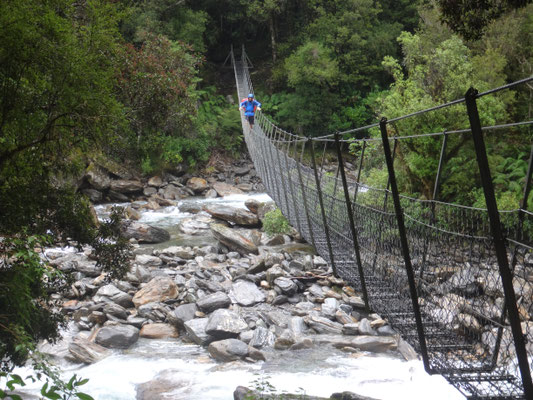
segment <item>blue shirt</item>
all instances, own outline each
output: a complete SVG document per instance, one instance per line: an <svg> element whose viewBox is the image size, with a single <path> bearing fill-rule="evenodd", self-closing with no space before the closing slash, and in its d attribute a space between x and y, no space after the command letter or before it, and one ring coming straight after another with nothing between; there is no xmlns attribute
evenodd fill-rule
<svg viewBox="0 0 533 400"><path fill-rule="evenodd" d="M261 107L261 103L255 100L249 101L248 99L245 99L240 103L240 107L244 107L245 111L245 116L253 116L257 107Z"/></svg>

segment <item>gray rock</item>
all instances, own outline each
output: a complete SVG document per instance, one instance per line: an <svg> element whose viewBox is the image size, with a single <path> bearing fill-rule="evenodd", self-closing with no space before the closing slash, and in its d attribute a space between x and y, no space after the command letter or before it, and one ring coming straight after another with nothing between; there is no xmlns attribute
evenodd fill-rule
<svg viewBox="0 0 533 400"><path fill-rule="evenodd" d="M242 255L254 254L258 254L258 250L256 245L252 242L244 237L234 230L223 225L214 223L210 225L211 230L216 239L229 248L238 252Z"/></svg>
<svg viewBox="0 0 533 400"><path fill-rule="evenodd" d="M227 339L210 343L207 349L209 353L214 359L218 361L227 362L242 359L249 355L249 346L245 343L237 339L233 339L229 338L231 339Z"/></svg>
<svg viewBox="0 0 533 400"><path fill-rule="evenodd" d="M369 320L365 318L363 318L359 323L359 330L360 334L364 335L368 335L372 336L377 335L377 332L372 328Z"/></svg>
<svg viewBox="0 0 533 400"><path fill-rule="evenodd" d="M98 289L93 299L96 302L98 302L106 299L119 305L125 308L129 308L133 306L132 300L132 296L122 291L112 284L107 284Z"/></svg>
<svg viewBox="0 0 533 400"><path fill-rule="evenodd" d="M214 339L210 335L206 333L205 329L208 322L208 318L199 318L195 319L189 320L184 323L184 326L189 337L192 340L197 344L202 346L209 343Z"/></svg>
<svg viewBox="0 0 533 400"><path fill-rule="evenodd" d="M164 199L173 200L178 200L185 197L186 195L182 189L174 185L170 184L165 187L158 190L158 194L162 196Z"/></svg>
<svg viewBox="0 0 533 400"><path fill-rule="evenodd" d="M208 322L205 328L206 333L218 339L233 338L237 337L242 332L248 329L248 324L237 314L231 310L223 309L217 309L209 317Z"/></svg>
<svg viewBox="0 0 533 400"><path fill-rule="evenodd" d="M162 264L162 260L158 257L153 256L144 254L139 254L135 256L135 263L145 266L147 265L150 266L159 266Z"/></svg>
<svg viewBox="0 0 533 400"><path fill-rule="evenodd" d="M102 168L92 163L91 163L86 170L85 177L89 183L92 187L98 190L105 190L109 188L111 181L107 172Z"/></svg>
<svg viewBox="0 0 533 400"><path fill-rule="evenodd" d="M164 321L169 313L163 304L158 302L151 302L142 305L138 307L137 311L137 315L142 318L148 319L154 321Z"/></svg>
<svg viewBox="0 0 533 400"><path fill-rule="evenodd" d="M143 190L144 186L140 181L130 180L112 180L110 183L110 189L119 193L127 194L131 193L140 192Z"/></svg>
<svg viewBox="0 0 533 400"><path fill-rule="evenodd" d="M217 182L213 184L213 189L215 189L220 196L224 197L233 194L243 194L243 192L239 189L231 185L221 182Z"/></svg>
<svg viewBox="0 0 533 400"><path fill-rule="evenodd" d="M189 303L187 304L183 304L177 307L172 314L171 319L172 323L181 328L184 328L184 323L195 318L195 314L198 309L196 303Z"/></svg>
<svg viewBox="0 0 533 400"><path fill-rule="evenodd" d="M359 323L348 323L350 324L345 324L343 325L343 329L342 331L344 335L357 335L360 333L359 330Z"/></svg>
<svg viewBox="0 0 533 400"><path fill-rule="evenodd" d="M140 243L159 243L164 242L170 239L170 234L164 229L137 222L128 221L124 221L122 227L122 232L126 239L136 239Z"/></svg>
<svg viewBox="0 0 533 400"><path fill-rule="evenodd" d="M77 362L85 363L90 364L97 362L110 355L110 351L104 347L98 344L81 337L75 337L68 347L69 352L71 357Z"/></svg>
<svg viewBox="0 0 533 400"><path fill-rule="evenodd" d="M283 331L281 335L277 338L274 344L274 348L278 350L285 350L289 348L295 344L295 338L291 331L287 329Z"/></svg>
<svg viewBox="0 0 533 400"><path fill-rule="evenodd" d="M115 325L113 326L105 326L99 330L95 338L96 343L108 348L118 348L123 349L128 348L138 340L139 334L139 329L131 325Z"/></svg>
<svg viewBox="0 0 533 400"><path fill-rule="evenodd" d="M204 211L216 218L239 225L246 226L254 226L258 225L259 221L256 215L246 210L239 208L223 205L211 204L203 207Z"/></svg>
<svg viewBox="0 0 533 400"><path fill-rule="evenodd" d="M119 319L125 320L128 318L129 314L125 308L117 304L113 303L109 303L104 306L103 311L106 315L115 317Z"/></svg>
<svg viewBox="0 0 533 400"><path fill-rule="evenodd" d="M149 282L153 277L151 272L143 266L138 265L133 267L133 273L135 277L139 282L144 283Z"/></svg>
<svg viewBox="0 0 533 400"><path fill-rule="evenodd" d="M284 277L279 277L274 280L274 285L278 287L281 291L282 293L287 295L288 296L295 294L298 288L298 287L291 279Z"/></svg>
<svg viewBox="0 0 533 400"><path fill-rule="evenodd" d="M342 333L343 325L325 318L314 315L311 315L304 318L305 322L318 333L324 334L327 333L340 334Z"/></svg>
<svg viewBox="0 0 533 400"><path fill-rule="evenodd" d="M298 316L295 316L290 319L288 326L288 328L292 333L295 337L297 337L303 334L307 330L307 326L303 318Z"/></svg>
<svg viewBox="0 0 533 400"><path fill-rule="evenodd" d="M321 307L322 312L326 317L331 319L335 319L335 315L338 308L339 304L338 300L333 298L327 297L324 301L324 302Z"/></svg>
<svg viewBox="0 0 533 400"><path fill-rule="evenodd" d="M285 275L285 271L278 265L277 265L270 267L266 272L266 276L268 283L273 284L273 283L277 278L282 277Z"/></svg>
<svg viewBox="0 0 533 400"><path fill-rule="evenodd" d="M210 295L204 297L198 300L197 303L198 308L206 313L210 313L215 310L229 307L231 304L231 299L226 293L222 292L217 292Z"/></svg>
<svg viewBox="0 0 533 400"><path fill-rule="evenodd" d="M273 346L276 339L275 335L269 330L263 327L259 326L253 332L253 336L249 343L249 345L255 348L261 348L269 346Z"/></svg>
<svg viewBox="0 0 533 400"><path fill-rule="evenodd" d="M242 306L248 307L258 303L264 302L266 298L265 294L253 283L248 281L240 280L233 284L232 288L230 292L230 296L234 301L236 303Z"/></svg>
<svg viewBox="0 0 533 400"><path fill-rule="evenodd" d="M214 198L218 197L218 193L214 189L210 189L205 193L204 197L210 199L210 198Z"/></svg>

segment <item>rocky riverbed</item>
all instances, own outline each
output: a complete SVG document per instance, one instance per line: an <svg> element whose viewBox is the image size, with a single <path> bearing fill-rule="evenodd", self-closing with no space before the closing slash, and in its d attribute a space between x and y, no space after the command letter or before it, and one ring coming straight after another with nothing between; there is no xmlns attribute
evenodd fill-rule
<svg viewBox="0 0 533 400"><path fill-rule="evenodd" d="M133 195L120 198L129 218L123 229L135 248L130 270L122 280L109 282L97 267L89 247L78 253L73 247L47 249L43 255L44 261L74 275L75 282L65 297L57 296L72 323L59 345L42 344L40 350L53 358L68 371L78 371L82 376L90 378L89 391L101 399L230 399L236 386L243 385L264 393L270 384L284 390L328 397L333 393L348 390L377 398L399 398L400 386L430 378L424 373L415 353L379 315L366 313L361 295L341 279L335 277L325 261L293 231L290 235L268 235L260 229L265 213L275 206L263 195L243 196L241 190L227 182L191 177L178 179L154 177ZM252 167L245 165L235 176L249 185L246 189L258 187ZM447 398L462 398L439 377L431 377L443 387ZM112 205L96 206L99 217L105 219ZM127 186L111 182L105 195ZM169 198L169 185L180 189L176 198ZM234 398L245 398L246 389L241 388ZM408 399L416 398L416 389L411 388ZM360 398L353 394L341 398ZM388 383L385 390L378 384Z"/></svg>

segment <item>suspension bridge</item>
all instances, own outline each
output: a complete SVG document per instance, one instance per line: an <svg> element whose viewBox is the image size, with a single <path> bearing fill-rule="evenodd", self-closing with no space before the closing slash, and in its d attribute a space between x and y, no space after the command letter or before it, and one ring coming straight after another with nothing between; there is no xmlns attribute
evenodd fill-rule
<svg viewBox="0 0 533 400"><path fill-rule="evenodd" d="M469 89L464 98L428 109L341 133L312 138L295 135L277 127L259 110L252 131L241 113L244 136L251 158L268 192L290 222L332 267L335 274L348 282L362 294L367 309L380 314L420 354L426 371L431 374L441 374L468 399L533 399L532 371L533 367L533 265L532 229L533 213L526 210L532 176L533 148L527 144L530 155L520 208L508 211L498 210L483 135L494 134L502 135L511 130L528 129L533 121L523 121L497 126L482 126L478 110L480 99L533 82L531 77L482 93ZM486 209L470 207L438 201L444 163L464 146L473 147L486 201ZM407 147L430 140L440 142L440 153L430 200L399 193L397 179L403 179L395 159ZM412 134L408 127L416 126L416 121L443 115L454 107L461 107L470 124L466 129ZM234 70L239 100L254 90L249 72L250 62L243 46L240 58L236 58L232 48L229 56ZM375 188L362 181L365 171L380 166L388 175L386 188ZM333 164L326 161L326 148L336 148L337 160ZM344 155L348 146L356 156L356 162L347 162ZM349 135L363 139L344 139Z"/></svg>

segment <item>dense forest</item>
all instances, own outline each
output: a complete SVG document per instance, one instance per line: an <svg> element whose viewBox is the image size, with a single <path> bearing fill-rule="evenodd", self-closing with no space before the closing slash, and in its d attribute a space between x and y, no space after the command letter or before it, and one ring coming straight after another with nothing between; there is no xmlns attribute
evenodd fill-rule
<svg viewBox="0 0 533 400"><path fill-rule="evenodd" d="M52 292L68 284L64 277L39 265L36 248L69 237L81 245L87 242L97 248L101 264L114 274L120 274L128 257L128 245L118 239L117 216L108 224L96 226L87 200L77 192L76 181L92 162L127 166L147 176L178 167L203 168L218 154L237 154L243 145L239 111L225 96L235 94L233 72L223 65L231 46L245 45L254 65L252 76L264 112L279 125L298 134L315 136L369 124L384 115L391 118L462 97L469 87L485 90L533 75L533 6L530 1L366 0L5 0L0 3L0 237L0 358L4 371L24 362L39 339L57 337L62 317L54 312ZM528 129L516 129L504 141L497 138L488 144L499 151L490 154L494 180L499 186L498 199L502 208L517 208L522 189L532 135ZM460 173L443 185L442 196L449 200L483 207L483 197L474 174L472 148L451 156L446 168ZM484 109L483 119L494 124L531 119L533 88L529 84L495 97ZM426 154L439 152L439 143L425 143L400 159L409 179L402 180L403 189L427 197L429 179L433 179L434 167L428 168ZM384 187L385 172L376 168L367 179ZM433 121L412 130L442 131L441 121ZM465 115L448 116L464 128Z"/></svg>

